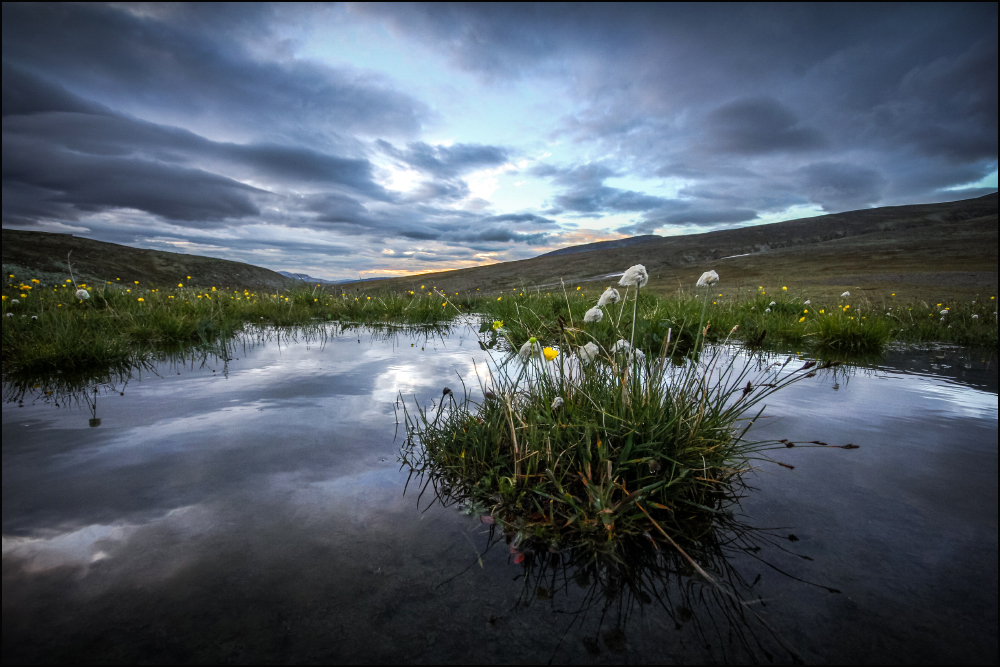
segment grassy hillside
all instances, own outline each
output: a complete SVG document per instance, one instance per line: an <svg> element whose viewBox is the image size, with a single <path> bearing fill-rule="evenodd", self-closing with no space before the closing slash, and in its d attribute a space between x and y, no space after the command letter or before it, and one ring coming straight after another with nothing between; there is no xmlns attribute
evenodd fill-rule
<svg viewBox="0 0 1000 667"><path fill-rule="evenodd" d="M650 272L652 289L663 295L689 289L700 272L713 268L722 275L721 292L751 292L761 285L772 288L783 284L807 296L831 297L847 289L856 294L896 293L899 297L925 300L995 294L997 283L997 247L998 201L996 193L979 198L947 203L875 208L757 226L675 237L646 237L627 245L616 242L579 247L573 252L561 251L526 260L382 281L379 288L390 290L411 290L425 283L452 292L508 290L515 287L549 289L563 279L570 284L592 281L601 285L613 283L608 274L618 273L633 264L643 263Z"/></svg>
<svg viewBox="0 0 1000 667"><path fill-rule="evenodd" d="M107 282L125 282L131 285L136 280L147 287L168 287L181 282L192 285L265 289L276 289L292 287L300 282L273 271L252 265L220 259L177 253L141 249L69 235L2 229L2 259L4 275L13 273L20 279L37 278L46 283L62 283L68 275L66 264L68 252L77 281L98 285Z"/></svg>

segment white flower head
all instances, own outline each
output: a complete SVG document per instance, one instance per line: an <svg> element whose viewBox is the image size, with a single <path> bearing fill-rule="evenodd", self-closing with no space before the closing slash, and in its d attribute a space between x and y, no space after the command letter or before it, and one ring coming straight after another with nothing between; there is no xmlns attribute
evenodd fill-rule
<svg viewBox="0 0 1000 667"><path fill-rule="evenodd" d="M702 273L696 284L696 287L708 287L713 285L719 281L719 276L717 272L713 270Z"/></svg>
<svg viewBox="0 0 1000 667"><path fill-rule="evenodd" d="M34 314L31 318L32 321L36 321L38 319L36 315L35 317ZM975 315L974 317L976 317Z"/></svg>
<svg viewBox="0 0 1000 667"><path fill-rule="evenodd" d="M621 286L631 286L644 287L648 281L648 274L646 269L642 264L637 264L625 271L618 283Z"/></svg>
<svg viewBox="0 0 1000 667"><path fill-rule="evenodd" d="M90 298L90 295L88 291L84 289L78 289L75 293L76 297L81 300L86 300Z"/></svg>
<svg viewBox="0 0 1000 667"><path fill-rule="evenodd" d="M585 313L584 318L584 322L587 323L593 322L594 323L600 322L604 316L603 311L599 307L595 306L590 309Z"/></svg>
<svg viewBox="0 0 1000 667"><path fill-rule="evenodd" d="M851 296L849 291L846 291L841 294L841 298L846 298Z"/></svg>
<svg viewBox="0 0 1000 667"><path fill-rule="evenodd" d="M552 410L557 410L561 408L564 404L564 399L557 396L553 401L551 407Z"/></svg>
<svg viewBox="0 0 1000 667"><path fill-rule="evenodd" d="M811 300L806 300L805 302L804 300L804 305L811 305Z"/></svg>
<svg viewBox="0 0 1000 667"><path fill-rule="evenodd" d="M615 288L608 287L598 300L597 306L603 307L610 303L613 304L620 301L620 294Z"/></svg>
<svg viewBox="0 0 1000 667"><path fill-rule="evenodd" d="M977 319L979 318L978 314L974 314L970 317L972 317L972 319Z"/></svg>
<svg viewBox="0 0 1000 667"><path fill-rule="evenodd" d="M625 341L624 339L620 339L612 346L611 351L612 353L616 353L630 350L631 346L629 342Z"/></svg>
<svg viewBox="0 0 1000 667"><path fill-rule="evenodd" d="M771 309L770 308L766 308L764 312L767 313L771 312Z"/></svg>
<svg viewBox="0 0 1000 667"><path fill-rule="evenodd" d="M769 306L775 306L777 302L773 301L771 302L770 302Z"/></svg>
<svg viewBox="0 0 1000 667"><path fill-rule="evenodd" d="M948 309L945 309L940 311L940 315L944 316L950 313Z"/></svg>
<svg viewBox="0 0 1000 667"><path fill-rule="evenodd" d="M526 363L531 357L540 358L542 355L542 347L535 337L532 337L523 344L518 353L518 354L522 361Z"/></svg>
<svg viewBox="0 0 1000 667"><path fill-rule="evenodd" d="M11 302L12 304L16 304L20 302L19 299L12 299Z"/></svg>
<svg viewBox="0 0 1000 667"><path fill-rule="evenodd" d="M584 364L588 364L599 356L600 349L594 342L588 342L587 344L578 348L577 352L580 359Z"/></svg>
<svg viewBox="0 0 1000 667"><path fill-rule="evenodd" d="M7 314L6 312L6 317L11 318L14 316L13 313L9 312Z"/></svg>

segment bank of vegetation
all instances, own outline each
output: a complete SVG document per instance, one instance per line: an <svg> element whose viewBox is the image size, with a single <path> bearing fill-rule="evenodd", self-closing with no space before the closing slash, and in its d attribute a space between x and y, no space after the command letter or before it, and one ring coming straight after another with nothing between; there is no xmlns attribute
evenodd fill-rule
<svg viewBox="0 0 1000 667"><path fill-rule="evenodd" d="M72 372L131 364L160 350L217 343L241 331L263 327L300 327L331 321L371 324L432 324L451 320L461 315L479 316L486 322L503 321L511 345L520 345L532 336L545 343L557 343L563 329L580 325L602 289L509 290L487 294L477 291L447 294L430 284L405 292L345 292L335 286L318 285L271 291L189 286L182 281L170 288L153 289L131 280L91 285L65 279L59 284L9 273L3 289L3 373ZM624 300L605 309L606 317L588 328L597 343L611 346L618 330L634 330L635 346L651 354L659 349L668 332L683 352L699 335L709 342L727 339L758 347L792 345L802 350L841 354L878 352L891 343L948 343L997 349L997 322L995 294L956 302L897 301L891 293L877 300L844 295L837 300L817 301L789 286L762 287L741 297L722 298L713 288L692 289L688 295L664 297L644 292L627 308ZM493 344L506 345L505 339L494 339Z"/></svg>

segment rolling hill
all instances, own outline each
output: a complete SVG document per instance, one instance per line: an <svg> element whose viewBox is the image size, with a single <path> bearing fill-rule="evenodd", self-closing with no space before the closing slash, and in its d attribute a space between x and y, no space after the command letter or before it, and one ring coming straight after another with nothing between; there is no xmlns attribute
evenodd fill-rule
<svg viewBox="0 0 1000 667"><path fill-rule="evenodd" d="M68 252L77 281L92 284L120 280L129 283L137 279L144 286L170 286L181 282L192 285L268 289L288 288L302 282L267 269L239 262L187 254L141 249L64 234L2 229L2 262L4 272L39 278L45 282L61 282L68 277L66 262Z"/></svg>
<svg viewBox="0 0 1000 667"><path fill-rule="evenodd" d="M842 290L888 291L912 298L935 298L954 295L996 294L997 278L998 196L994 193L980 198L944 203L874 208L755 226L673 237L646 236L563 249L530 259L382 281L379 286L386 289L413 289L413 285L431 284L450 292L503 290L514 288L543 289L558 285L561 279L572 285L591 282L612 284L611 276L638 262L646 266L650 274L650 286L661 293L690 288L703 270L714 269L722 275L721 290L744 290L761 285L787 284L792 289L818 295L839 294Z"/></svg>
<svg viewBox="0 0 1000 667"><path fill-rule="evenodd" d="M645 236L564 248L530 259L408 277L343 283L336 288L355 291L406 290L429 284L450 292L476 291L489 292L519 288L550 290L563 279L567 284L604 286L628 266L642 262L650 273L650 288L663 293L691 287L702 270L714 269L721 274L720 291L744 291L761 286L789 285L792 290L818 296L838 294L845 289L864 292L894 292L902 297L930 299L997 292L998 196L994 193L980 198L944 203L874 208L742 228L673 237ZM290 288L302 282L291 276L248 264L207 257L134 248L67 235L3 229L2 254L4 270L29 272L48 281L66 279L66 254L72 250L72 262L78 278L89 281L139 280L145 285L191 284L270 289Z"/></svg>

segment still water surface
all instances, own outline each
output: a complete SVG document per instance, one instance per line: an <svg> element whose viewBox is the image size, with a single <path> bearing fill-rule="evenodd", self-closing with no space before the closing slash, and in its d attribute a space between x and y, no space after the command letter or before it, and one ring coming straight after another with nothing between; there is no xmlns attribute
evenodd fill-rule
<svg viewBox="0 0 1000 667"><path fill-rule="evenodd" d="M514 564L502 539L490 546L489 527L472 517L418 499L396 459L398 397L430 404L445 385L479 392L473 365L486 366L473 329L458 327L446 335L402 334L394 337L332 330L326 341L271 342L243 349L227 364L211 359L203 366L161 364L156 372L99 392L95 414L92 401L36 396L2 406L3 660L9 662L674 662L763 660L819 662L997 662L997 366L965 351L895 351L875 367L821 374L792 386L771 398L759 436L858 444L860 450L793 448L774 453L790 469L768 464L752 476L742 505L744 522L763 531L757 548L733 552L728 564L750 606L735 614L698 580L681 580L670 602L644 604L620 595L598 568L592 578L568 571L563 585L525 586L523 565Z"/></svg>

